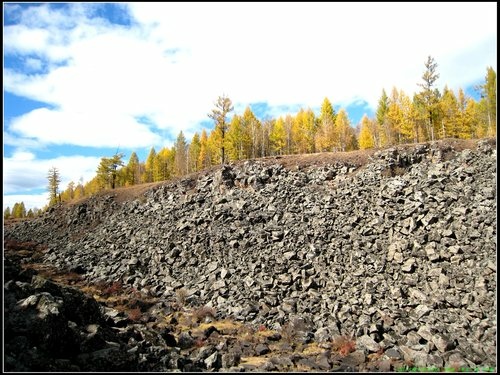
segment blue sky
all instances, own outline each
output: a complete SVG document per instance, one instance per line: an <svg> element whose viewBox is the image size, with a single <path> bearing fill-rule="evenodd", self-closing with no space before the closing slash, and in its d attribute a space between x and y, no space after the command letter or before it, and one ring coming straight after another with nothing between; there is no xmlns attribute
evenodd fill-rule
<svg viewBox="0 0 500 375"><path fill-rule="evenodd" d="M496 3L158 3L101 3L4 3L3 46L4 153L3 166L4 208L22 200L28 208L45 206L47 202L47 172L53 165L60 170L62 190L71 181L88 181L94 176L101 157L110 156L118 150L125 153L125 162L134 150L143 161L152 145L158 150L171 145L181 129L189 140L194 133L212 127L207 116L218 96L224 93L231 98L239 115L249 104L259 118L293 114L301 107L318 111L324 98L328 97L336 109L346 108L354 127L365 113L372 116L383 88L389 93L394 86L411 96L417 90L428 54L435 58L440 76L437 87L462 88L472 96L472 86L483 82L488 65L496 70L497 20Z"/></svg>

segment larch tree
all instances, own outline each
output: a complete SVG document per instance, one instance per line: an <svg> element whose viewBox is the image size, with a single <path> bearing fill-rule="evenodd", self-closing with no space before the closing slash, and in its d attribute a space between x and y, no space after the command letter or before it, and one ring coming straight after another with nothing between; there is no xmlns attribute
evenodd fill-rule
<svg viewBox="0 0 500 375"><path fill-rule="evenodd" d="M401 109L399 97L399 93L395 86L393 87L389 101L389 105L386 118L387 120L386 126L388 131L386 132L388 140L388 144L397 144L401 143L400 136L400 131L402 120L403 115Z"/></svg>
<svg viewBox="0 0 500 375"><path fill-rule="evenodd" d="M174 145L175 151L175 173L178 177L187 174L188 168L187 158L188 156L188 146L184 135L181 130L178 136Z"/></svg>
<svg viewBox="0 0 500 375"><path fill-rule="evenodd" d="M279 117L274 123L269 136L271 147L271 149L275 154L282 155L284 152L286 144L286 135L285 124L283 118Z"/></svg>
<svg viewBox="0 0 500 375"><path fill-rule="evenodd" d="M67 202L73 200L74 196L75 183L72 181L71 180L68 184L67 188L60 194L61 198L62 201Z"/></svg>
<svg viewBox="0 0 500 375"><path fill-rule="evenodd" d="M84 187L82 181L79 181L78 185L75 188L74 193L74 197L75 201L77 199L83 198L85 195Z"/></svg>
<svg viewBox="0 0 500 375"><path fill-rule="evenodd" d="M4 213L4 219L7 219L11 217L11 212L10 207L6 207L8 208L5 208Z"/></svg>
<svg viewBox="0 0 500 375"><path fill-rule="evenodd" d="M270 117L266 117L261 123L261 156L263 157L271 155L271 148L270 135L276 121L275 119Z"/></svg>
<svg viewBox="0 0 500 375"><path fill-rule="evenodd" d="M496 108L497 104L496 99L496 92L497 88L496 77L496 73L492 67L487 67L487 73L485 79L485 83L480 87L480 91L481 97L480 107L485 115L486 121L485 121L487 129L486 134L489 136L494 136L496 133Z"/></svg>
<svg viewBox="0 0 500 375"><path fill-rule="evenodd" d="M200 170L207 168L212 165L211 164L211 159L210 152L208 144L208 137L207 133L205 129L203 129L201 134L200 141L200 150L198 158L198 163Z"/></svg>
<svg viewBox="0 0 500 375"><path fill-rule="evenodd" d="M118 167L125 165L122 159L125 155L122 153L117 153L111 157L103 157L97 170L97 177L100 187L104 188L108 187L114 190L117 184L118 171Z"/></svg>
<svg viewBox="0 0 500 375"><path fill-rule="evenodd" d="M144 172L142 177L142 181L146 183L153 182L153 166L155 161L156 155L156 151L154 147L151 147L150 151L147 157L145 164Z"/></svg>
<svg viewBox="0 0 500 375"><path fill-rule="evenodd" d="M381 96L378 102L378 106L376 112L376 117L378 125L381 130L380 135L380 144L376 145L377 147L386 146L390 144L391 135L390 134L390 129L387 123L387 115L389 108L389 98L386 93L385 89L383 89Z"/></svg>
<svg viewBox="0 0 500 375"><path fill-rule="evenodd" d="M293 130L293 137L294 153L306 153L315 152L316 134L316 124L317 122L314 113L310 108L306 110L301 108L295 117L293 123L292 132Z"/></svg>
<svg viewBox="0 0 500 375"><path fill-rule="evenodd" d="M245 154L244 158L253 158L261 156L260 153L261 147L261 139L259 136L262 130L262 126L260 122L255 115L249 106L247 106L242 116L241 123L243 135L243 146L245 150Z"/></svg>
<svg viewBox="0 0 500 375"><path fill-rule="evenodd" d="M140 182L141 173L140 169L140 162L136 152L132 152L127 165L126 168L126 185L130 186L133 185L139 184Z"/></svg>
<svg viewBox="0 0 500 375"><path fill-rule="evenodd" d="M285 153L290 155L293 151L293 142L294 134L293 136L294 129L293 131L294 117L289 114L288 113L285 117L284 122L285 131L286 135L285 142Z"/></svg>
<svg viewBox="0 0 500 375"><path fill-rule="evenodd" d="M208 134L207 145L208 155L210 159L209 165L216 165L220 164L222 157L222 149L221 144L223 144L220 131L214 129Z"/></svg>
<svg viewBox="0 0 500 375"><path fill-rule="evenodd" d="M304 113L303 124L305 133L306 143L306 152L311 153L316 152L316 147L317 121L315 115L312 109L308 108Z"/></svg>
<svg viewBox="0 0 500 375"><path fill-rule="evenodd" d="M322 104L318 121L318 126L316 140L316 149L319 151L333 151L334 148L337 141L337 135L335 131L335 126L336 114L332 105L328 98L325 98Z"/></svg>
<svg viewBox="0 0 500 375"><path fill-rule="evenodd" d="M434 87L436 82L439 77L437 70L438 65L432 57L430 55L425 63L426 70L422 76L423 83L418 84L422 89L419 94L426 114L426 123L427 135L431 140L435 140L435 125L439 102L439 91Z"/></svg>
<svg viewBox="0 0 500 375"><path fill-rule="evenodd" d="M466 120L468 123L470 134L468 138L481 138L486 136L487 131L486 127L481 125L485 125L481 120L481 114L480 116L481 108L480 104L471 98L467 99L466 113L465 111Z"/></svg>
<svg viewBox="0 0 500 375"><path fill-rule="evenodd" d="M472 134L472 124L473 120L467 110L468 106L469 98L467 98L462 88L460 88L458 92L457 102L458 110L457 122L458 136L460 138L466 139L471 138Z"/></svg>
<svg viewBox="0 0 500 375"><path fill-rule="evenodd" d="M94 194L101 190L102 190L102 183L99 178L100 177L96 176L89 181L85 183L84 188L85 195L89 196Z"/></svg>
<svg viewBox="0 0 500 375"><path fill-rule="evenodd" d="M293 119L292 130L292 153L299 154L306 153L307 149L307 143L304 124L305 120L305 111L302 107L298 112Z"/></svg>
<svg viewBox="0 0 500 375"><path fill-rule="evenodd" d="M240 115L234 115L230 123L228 131L226 137L226 148L229 161L230 160L240 160L244 158L245 147L245 143L244 141L247 135L243 128L242 119Z"/></svg>
<svg viewBox="0 0 500 375"><path fill-rule="evenodd" d="M359 137L359 148L362 149L368 149L373 148L375 144L374 141L372 134L370 130L370 121L367 115L365 114L362 119L361 122L361 127Z"/></svg>
<svg viewBox="0 0 500 375"><path fill-rule="evenodd" d="M215 104L215 108L208 115L215 123L215 130L220 138L220 145L219 145L221 152L221 163L224 164L225 162L225 136L227 129L228 125L226 117L234 108L231 101L227 96L224 95L219 97Z"/></svg>
<svg viewBox="0 0 500 375"><path fill-rule="evenodd" d="M399 95L399 99L402 116L400 125L400 129L401 139L403 143L412 142L416 143L418 138L418 132L416 120L416 115L413 103L409 96L405 94L403 90L400 90Z"/></svg>
<svg viewBox="0 0 500 375"><path fill-rule="evenodd" d="M47 178L48 178L49 203L49 207L57 203L58 199L59 187L61 181L60 174L59 170L55 167L51 167L48 172Z"/></svg>
<svg viewBox="0 0 500 375"><path fill-rule="evenodd" d="M199 163L199 158L201 147L200 137L198 133L195 133L193 136L188 148L189 160L188 166L189 168L189 172L195 172L201 169Z"/></svg>
<svg viewBox="0 0 500 375"><path fill-rule="evenodd" d="M15 203L12 210L12 216L15 218L22 218L26 217L26 209L23 201L18 203Z"/></svg>
<svg viewBox="0 0 500 375"><path fill-rule="evenodd" d="M443 116L441 120L441 138L451 137L455 138L459 136L460 132L458 128L460 126L459 117L459 113L458 102L456 97L452 90L451 91L446 85L443 90L443 94L439 104L441 108L441 112Z"/></svg>
<svg viewBox="0 0 500 375"><path fill-rule="evenodd" d="M153 161L152 172L152 178L153 182L158 182L166 180L170 177L169 168L168 156L171 151L166 147L164 147L156 154Z"/></svg>
<svg viewBox="0 0 500 375"><path fill-rule="evenodd" d="M335 127L336 125L336 130L339 135L338 149L343 152L348 150L353 147L352 143L353 131L350 125L350 121L346 112L345 109L341 108L338 113L336 118Z"/></svg>

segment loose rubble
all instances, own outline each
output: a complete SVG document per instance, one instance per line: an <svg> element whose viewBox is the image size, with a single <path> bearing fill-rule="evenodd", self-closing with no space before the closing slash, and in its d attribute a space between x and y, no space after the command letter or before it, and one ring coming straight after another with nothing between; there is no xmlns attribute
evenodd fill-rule
<svg viewBox="0 0 500 375"><path fill-rule="evenodd" d="M349 335L357 345L344 355L320 349L316 356L268 356L275 342L270 337L256 344L227 340L192 351L197 339L186 332L178 337L151 331L159 339L148 348L130 345L131 336L144 343L144 335L135 328L125 333L109 329L97 303L80 294L37 279L16 281L5 278L7 328L6 365L15 370L37 369L36 358L57 350L63 350L44 370L94 371L103 366L114 371L163 371L170 369L213 371L283 371L300 368L310 371L371 370L371 358L377 357L377 370L394 370L397 364L444 368L496 368L496 140L484 140L474 149L458 151L440 142L393 148L377 152L366 166L343 162L307 168L286 168L280 164L253 160L221 167L212 173L159 186L135 200L117 203L112 196L94 197L74 206L56 206L35 220L5 228L5 240L34 241L48 246L43 261L60 269L77 272L88 281L112 283L118 281L160 301L157 310L174 303L183 290L186 306L214 308L218 319L227 319L287 335L293 345L323 345ZM20 310L28 313L22 329L15 320ZM261 362L242 364L241 357L263 357ZM50 326L51 337L36 330L42 323ZM86 307L76 314L70 310L74 300ZM207 336L225 335L213 330ZM129 354L119 357L125 347Z"/></svg>

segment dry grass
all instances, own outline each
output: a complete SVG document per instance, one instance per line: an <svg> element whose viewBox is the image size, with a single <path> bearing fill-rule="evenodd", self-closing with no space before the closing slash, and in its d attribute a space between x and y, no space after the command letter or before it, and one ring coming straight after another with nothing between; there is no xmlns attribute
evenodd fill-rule
<svg viewBox="0 0 500 375"><path fill-rule="evenodd" d="M249 365L260 366L264 364L269 361L269 358L267 358L264 356L258 356L260 357L255 356L253 357L241 357L241 364L245 364Z"/></svg>
<svg viewBox="0 0 500 375"><path fill-rule="evenodd" d="M319 347L317 343L312 343L310 344L309 344L303 349L302 354L307 355L316 355L324 353L326 350L323 348Z"/></svg>
<svg viewBox="0 0 500 375"><path fill-rule="evenodd" d="M266 338L272 336L278 332L274 330L265 329L265 330L258 329L256 333L254 333L258 336Z"/></svg>
<svg viewBox="0 0 500 375"><path fill-rule="evenodd" d="M216 319L216 312L214 308L212 307L207 306L203 306L192 311L192 315L196 321L196 322L200 323L206 321L206 320L210 320L212 321Z"/></svg>
<svg viewBox="0 0 500 375"><path fill-rule="evenodd" d="M193 332L202 332L211 326L213 326L220 332L224 335L236 335L243 326L243 324L235 322L231 320L224 319L224 320L215 321L210 323L203 323L198 326Z"/></svg>

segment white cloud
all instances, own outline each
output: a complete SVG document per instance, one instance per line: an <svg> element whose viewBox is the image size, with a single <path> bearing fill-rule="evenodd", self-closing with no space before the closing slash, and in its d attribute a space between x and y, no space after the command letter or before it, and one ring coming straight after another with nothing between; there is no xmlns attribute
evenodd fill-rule
<svg viewBox="0 0 500 375"><path fill-rule="evenodd" d="M26 192L34 192L47 189L47 174L50 168L55 167L59 169L61 180L60 189L64 191L70 181L78 182L81 177L86 182L95 176L97 168L100 162L100 157L76 156L63 156L51 159L36 159L33 154L23 151L13 153L13 157L4 157L3 162L3 186L4 194L8 195L17 194L22 194Z"/></svg>
<svg viewBox="0 0 500 375"><path fill-rule="evenodd" d="M35 159L35 155L33 153L20 150L15 151L10 159L10 160L15 161L21 161L19 162L27 161L31 161Z"/></svg>
<svg viewBox="0 0 500 375"><path fill-rule="evenodd" d="M27 211L35 208L39 209L43 209L48 203L49 195L47 191L46 193L34 194L21 194L3 195L3 211L8 207L12 210L15 203L23 202Z"/></svg>
<svg viewBox="0 0 500 375"><path fill-rule="evenodd" d="M4 131L6 144L23 147L27 151L52 145L127 147L138 150L153 146L163 147L182 130L188 136L198 130L219 95L227 94L239 109L251 103L266 102L274 116L286 113L288 108L319 107L326 96L337 106L363 101L375 108L383 87L389 93L394 85L411 96L418 87L428 54L436 59L441 77L436 83L441 89L446 84L454 90L484 80L487 65L496 68L497 17L496 5L488 3L147 3L138 2L120 6L119 13L128 10L133 20L130 26L117 25L95 15L101 4L73 3L56 9L47 4L32 7L7 5L6 14L18 24L4 24L4 45L5 61L13 57L21 60L20 65L4 64L4 91L46 103L49 108L40 108L9 120ZM24 186L33 188L45 184L45 172L52 166L41 160L17 160L13 157L5 159L7 186L11 193ZM84 179L94 177L97 160L86 169L84 160L76 158L86 172ZM27 65L35 70L38 74L24 70ZM67 165L60 164L62 174Z"/></svg>
<svg viewBox="0 0 500 375"><path fill-rule="evenodd" d="M134 118L127 114L102 112L91 114L86 112L72 111L50 110L46 108L39 108L13 120L9 130L27 138L35 138L45 144L52 144L59 145L69 143L73 145L84 146L91 145L95 147L123 147L130 148L154 144L160 142L160 137L152 132L144 125L137 122Z"/></svg>
<svg viewBox="0 0 500 375"><path fill-rule="evenodd" d="M40 59L32 58L27 58L25 61L25 65L29 70L33 70L36 71L41 69L43 65L42 61Z"/></svg>
<svg viewBox="0 0 500 375"><path fill-rule="evenodd" d="M58 106L57 112L44 112L65 122L68 131L59 132L58 142L74 143L83 119L92 127L102 123L103 116L122 120L125 129L135 131L129 120L144 115L158 128L167 130L174 138L180 130L193 132L206 117L218 95L224 93L243 106L253 102L267 102L272 107L287 105L319 106L326 95L334 104L345 106L360 98L375 107L383 87L388 91L395 85L410 95L417 89L427 56L435 56L442 79L437 84L460 87L482 78L487 66L496 64L496 14L494 5L479 3L358 3L354 4L340 3L232 3L133 3L128 6L136 22L131 29L110 24L101 19L88 17L93 13L82 5L63 12L44 7L37 11L33 8L24 15L25 24L6 27L5 52L40 53L52 63L62 60L67 62L43 75L29 75L5 69L5 87L9 91ZM35 123L28 123L28 119L41 117L44 111L17 120L17 127L27 136L46 139ZM109 144L109 133L105 131L90 138L83 136L77 144ZM159 139L142 131L137 140L136 148Z"/></svg>

